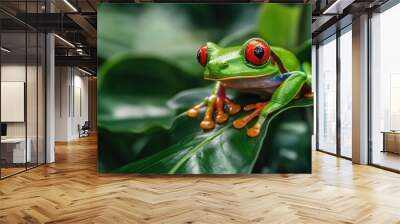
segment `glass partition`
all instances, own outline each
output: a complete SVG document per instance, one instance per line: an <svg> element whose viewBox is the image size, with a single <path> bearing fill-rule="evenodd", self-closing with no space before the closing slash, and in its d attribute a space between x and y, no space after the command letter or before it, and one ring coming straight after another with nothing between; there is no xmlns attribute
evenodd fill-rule
<svg viewBox="0 0 400 224"><path fill-rule="evenodd" d="M317 61L318 65L318 103L317 107L318 115L318 119L317 123L318 127L318 135L317 144L318 149L327 152L336 154L336 93L337 95L336 86L336 78L337 74L336 67L336 37L335 35L319 45L318 50L318 57Z"/></svg>
<svg viewBox="0 0 400 224"><path fill-rule="evenodd" d="M31 151L30 157L30 162L27 163L27 167L30 168L34 167L38 165L38 78L39 72L38 68L39 58L39 52L38 48L39 42L39 36L37 30L29 27L27 27L27 97L26 101L27 107L27 141L28 145L27 150ZM26 12L31 13L39 13L39 6L38 1L27 1ZM30 20L34 23L38 23L38 17L34 17Z"/></svg>
<svg viewBox="0 0 400 224"><path fill-rule="evenodd" d="M10 16L0 12L0 45L1 49L0 66L0 96L0 111L1 131L0 158L0 177L1 179L37 166L37 165L45 163L45 66L46 53L45 48L46 41L44 33L40 33L40 31ZM20 13L24 12L35 13L44 11L39 5L43 5L44 1L34 1L28 2L28 7L25 1L19 1L18 6ZM0 7L5 3L1 2Z"/></svg>
<svg viewBox="0 0 400 224"><path fill-rule="evenodd" d="M1 115L2 133L1 146L2 168L1 172L2 178L26 170L26 162L31 162L31 152L27 144L26 108L25 102L26 96L26 83L27 71L26 60L27 62L26 41L26 32L11 32L7 33L3 32L1 36L2 53L1 60Z"/></svg>

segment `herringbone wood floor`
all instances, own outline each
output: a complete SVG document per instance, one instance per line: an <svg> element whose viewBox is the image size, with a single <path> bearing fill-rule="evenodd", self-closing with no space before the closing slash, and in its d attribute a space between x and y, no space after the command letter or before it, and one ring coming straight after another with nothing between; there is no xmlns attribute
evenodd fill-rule
<svg viewBox="0 0 400 224"><path fill-rule="evenodd" d="M206 177L158 177L128 176L99 176L96 172L96 139L92 137L79 141L57 145L57 163L40 167L7 179L0 181L0 223L153 223L330 223L400 223L400 175L375 168L366 166L352 165L351 162L318 152L313 152L313 175L273 175Z"/></svg>

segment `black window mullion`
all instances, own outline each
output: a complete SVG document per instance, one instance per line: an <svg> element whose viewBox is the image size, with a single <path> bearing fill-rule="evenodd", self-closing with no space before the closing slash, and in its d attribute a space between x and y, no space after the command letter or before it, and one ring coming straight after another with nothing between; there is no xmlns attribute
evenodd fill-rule
<svg viewBox="0 0 400 224"><path fill-rule="evenodd" d="M36 32L36 76L36 166L40 165L39 164L39 32ZM36 3L36 13L39 13L39 1L37 0Z"/></svg>
<svg viewBox="0 0 400 224"><path fill-rule="evenodd" d="M0 49L0 124L2 124L1 119L1 108L2 110L1 105L1 85L2 75L1 71L2 63L2 53ZM1 143L0 146L0 179L2 179L2 161L1 163L2 159L1 154L2 150ZM2 45L2 34L1 29L2 31L1 27L2 29L2 23L0 23L0 48ZM1 132L0 137L2 134Z"/></svg>
<svg viewBox="0 0 400 224"><path fill-rule="evenodd" d="M368 135L367 139L368 143L367 147L368 149L368 154L367 159L368 164L373 164L373 160L372 129L372 90L373 92L372 85L372 63L371 65L372 59L371 60L372 52L372 26L371 22L372 18L372 13L370 10L368 13L368 26L367 35L368 43L367 63L368 67L367 72L367 83L368 87L367 104L368 111L367 112L367 117L368 121L367 128Z"/></svg>
<svg viewBox="0 0 400 224"><path fill-rule="evenodd" d="M317 44L316 46L315 55L316 53L315 60L316 65L315 67L316 71L315 72L316 90L315 98L316 116L316 138L316 149L319 150L319 98L319 75L319 44Z"/></svg>
<svg viewBox="0 0 400 224"><path fill-rule="evenodd" d="M336 152L337 156L341 156L341 113L340 115L341 110L340 106L341 100L340 94L341 74L340 53L340 39L341 33L339 29L338 29L336 33Z"/></svg>
<svg viewBox="0 0 400 224"><path fill-rule="evenodd" d="M24 92L25 90L24 97L24 111L25 131L25 170L27 170L27 157L28 159L27 150L28 146L27 137L27 95L27 77L28 67L27 69L28 63L28 27L26 23L25 24L25 85ZM27 21L27 0L25 2L25 21Z"/></svg>

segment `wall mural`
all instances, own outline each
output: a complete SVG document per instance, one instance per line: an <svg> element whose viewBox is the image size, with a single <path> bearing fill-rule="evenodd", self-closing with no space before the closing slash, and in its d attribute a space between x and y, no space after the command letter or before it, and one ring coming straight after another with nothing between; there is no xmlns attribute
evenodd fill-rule
<svg viewBox="0 0 400 224"><path fill-rule="evenodd" d="M264 4L99 4L98 11L98 169L99 173L178 174L239 174L262 173L311 173L311 142L313 114L313 94L311 90L311 6L307 4L288 4L268 3Z"/></svg>

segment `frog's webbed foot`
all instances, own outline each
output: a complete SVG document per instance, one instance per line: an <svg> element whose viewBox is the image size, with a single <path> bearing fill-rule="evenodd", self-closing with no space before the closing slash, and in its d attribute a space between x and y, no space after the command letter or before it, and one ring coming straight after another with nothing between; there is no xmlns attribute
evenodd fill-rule
<svg viewBox="0 0 400 224"><path fill-rule="evenodd" d="M240 112L241 108L241 106L235 103L230 99L228 97L224 97L225 106L226 104L228 107L228 111L230 115L236 114L236 113Z"/></svg>
<svg viewBox="0 0 400 224"><path fill-rule="evenodd" d="M203 101L187 111L187 115L190 117L197 117L200 111L203 107L207 107L204 118L200 124L200 128L207 130L215 128L215 122L221 124L227 121L230 115L235 114L239 112L241 108L238 104L236 104L226 96L223 94L214 94L209 97L205 98ZM227 107L228 111L225 111L225 104ZM215 120L213 119L215 114Z"/></svg>
<svg viewBox="0 0 400 224"><path fill-rule="evenodd" d="M197 117L201 109L201 108L205 107L208 101L208 100L207 96L202 102L194 106L190 109L187 112L187 116L193 118Z"/></svg>
<svg viewBox="0 0 400 224"><path fill-rule="evenodd" d="M261 112L268 102L259 102L261 103L250 104L245 106L244 109L245 111L249 111L253 110L251 113L234 121L232 125L236 128L243 128L251 121L260 115ZM257 122L253 127L247 130L247 135L250 137L257 137L260 131L260 124L259 126Z"/></svg>

